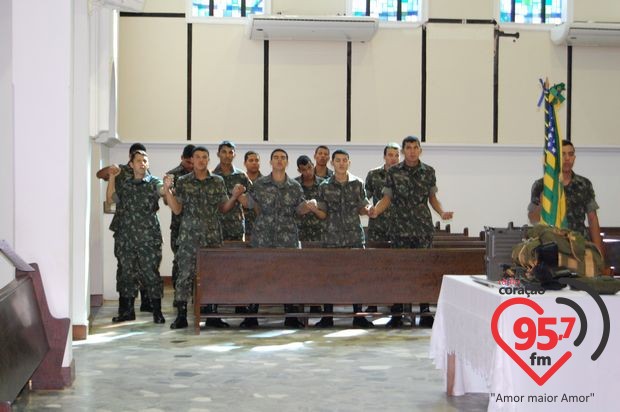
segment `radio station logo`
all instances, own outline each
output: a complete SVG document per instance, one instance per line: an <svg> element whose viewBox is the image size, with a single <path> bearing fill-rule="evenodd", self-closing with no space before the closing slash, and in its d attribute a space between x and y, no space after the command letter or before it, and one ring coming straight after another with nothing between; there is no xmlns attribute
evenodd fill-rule
<svg viewBox="0 0 620 412"><path fill-rule="evenodd" d="M518 284L503 285L503 295L516 295L501 303L496 309L491 320L491 329L494 340L502 349L533 381L542 386L574 356L588 355L578 349L588 333L586 314L578 303L566 297L556 297L555 303L569 309L567 316L551 316L545 313L545 309L531 299L532 291L522 287ZM610 328L609 313L604 302L595 290L573 278L560 278L561 283L586 292L597 304L603 319L603 330L599 345L590 356L592 361L596 361L604 351L609 338ZM520 316L513 320L508 314L522 313L530 313L525 316ZM510 328L500 328L501 321L508 319ZM575 326L579 320L579 326Z"/></svg>

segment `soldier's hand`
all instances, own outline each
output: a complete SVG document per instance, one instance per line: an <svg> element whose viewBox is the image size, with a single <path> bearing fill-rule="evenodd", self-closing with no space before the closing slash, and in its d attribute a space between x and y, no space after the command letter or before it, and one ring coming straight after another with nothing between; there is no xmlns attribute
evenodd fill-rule
<svg viewBox="0 0 620 412"><path fill-rule="evenodd" d="M368 217L373 219L377 217L378 215L374 206L373 206L368 209Z"/></svg>
<svg viewBox="0 0 620 412"><path fill-rule="evenodd" d="M310 199L312 200L307 200L306 203L307 207L311 210L309 211L315 211L318 207L316 199Z"/></svg>
<svg viewBox="0 0 620 412"><path fill-rule="evenodd" d="M116 165L111 165L109 168L109 177L115 177L119 175L121 171L120 167L119 167Z"/></svg>
<svg viewBox="0 0 620 412"><path fill-rule="evenodd" d="M454 212L450 212L452 211L448 212L444 212L441 214L441 218L444 220L448 220L452 219L453 215Z"/></svg>
<svg viewBox="0 0 620 412"><path fill-rule="evenodd" d="M237 184L233 187L232 194L234 198L237 198L246 191L246 187L241 184Z"/></svg>
<svg viewBox="0 0 620 412"><path fill-rule="evenodd" d="M165 191L169 191L173 185L174 181L174 177L168 174L164 176L164 182L163 186Z"/></svg>

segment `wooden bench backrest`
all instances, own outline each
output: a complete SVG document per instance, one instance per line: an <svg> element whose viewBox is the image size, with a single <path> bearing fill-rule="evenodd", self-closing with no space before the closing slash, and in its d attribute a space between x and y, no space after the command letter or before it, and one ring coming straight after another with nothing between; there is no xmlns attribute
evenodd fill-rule
<svg viewBox="0 0 620 412"><path fill-rule="evenodd" d="M484 274L484 250L479 248L438 249L259 249L200 249L198 255L196 283L199 303L212 303L226 304L323 303L346 304L355 303L392 303L437 302L443 274Z"/></svg>

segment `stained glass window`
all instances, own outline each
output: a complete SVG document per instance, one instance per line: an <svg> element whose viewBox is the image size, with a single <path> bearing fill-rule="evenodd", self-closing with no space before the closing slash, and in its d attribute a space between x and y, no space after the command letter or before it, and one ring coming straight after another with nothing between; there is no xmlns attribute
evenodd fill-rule
<svg viewBox="0 0 620 412"><path fill-rule="evenodd" d="M243 17L255 14L261 15L265 13L265 0L192 0L192 17Z"/></svg>
<svg viewBox="0 0 620 412"><path fill-rule="evenodd" d="M564 16L563 7L564 0L500 0L500 22L510 22L532 24L539 24L544 23L557 24L561 23L565 20Z"/></svg>
<svg viewBox="0 0 620 412"><path fill-rule="evenodd" d="M354 16L368 16L378 18L383 21L419 21L420 0L370 0L368 3L367 0L351 0L351 14Z"/></svg>

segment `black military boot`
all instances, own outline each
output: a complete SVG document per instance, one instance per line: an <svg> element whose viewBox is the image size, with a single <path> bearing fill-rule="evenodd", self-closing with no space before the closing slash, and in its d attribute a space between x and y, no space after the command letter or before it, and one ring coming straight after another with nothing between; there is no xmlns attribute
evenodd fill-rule
<svg viewBox="0 0 620 412"><path fill-rule="evenodd" d="M290 328L294 328L298 329L306 327L304 326L306 325L302 322L296 317L286 317L285 319L284 326ZM295 305L287 304L284 307L285 313L294 313L298 311L298 309Z"/></svg>
<svg viewBox="0 0 620 412"><path fill-rule="evenodd" d="M134 302L134 298L119 297L119 303L118 316L112 317L112 322L117 323L126 321L135 320Z"/></svg>
<svg viewBox="0 0 620 412"><path fill-rule="evenodd" d="M153 308L151 302L145 289L140 289L140 300L141 298L140 312L152 312Z"/></svg>
<svg viewBox="0 0 620 412"><path fill-rule="evenodd" d="M175 320L171 323L170 328L175 329L188 328L187 315L187 301L177 301L177 316Z"/></svg>
<svg viewBox="0 0 620 412"><path fill-rule="evenodd" d="M390 320L389 320L385 326L387 328L399 328L403 326L402 315L403 309L403 305L401 304L395 304L391 307L391 311L392 315Z"/></svg>
<svg viewBox="0 0 620 412"><path fill-rule="evenodd" d="M315 327L324 328L329 328L334 326L333 319L331 316L327 317L328 316L325 316L320 319L320 321L314 324ZM329 304L325 304L323 307L323 311L326 313L332 313L333 311L333 305Z"/></svg>
<svg viewBox="0 0 620 412"><path fill-rule="evenodd" d="M430 305L427 303L421 303L420 306L420 319L419 326L422 327L428 328L432 328L434 323L434 317L430 312Z"/></svg>
<svg viewBox="0 0 620 412"><path fill-rule="evenodd" d="M366 319L365 317L354 317L352 323L353 327L366 328L370 328L374 327L374 324ZM362 305L360 304L357 304L353 305L353 311L356 312L361 312L362 310Z"/></svg>
<svg viewBox="0 0 620 412"><path fill-rule="evenodd" d="M162 324L165 323L165 319L161 311L161 299L151 299L151 301L153 312L153 319L154 323L158 324Z"/></svg>
<svg viewBox="0 0 620 412"><path fill-rule="evenodd" d="M251 329L256 328L259 326L258 319L255 317L247 317L240 323L239 327L245 329ZM258 313L259 305L255 304L250 304L247 309L247 313Z"/></svg>
<svg viewBox="0 0 620 412"><path fill-rule="evenodd" d="M205 326L209 327L222 328L228 328L229 324L225 322L220 318L207 318L205 322ZM208 314L213 313L217 313L217 305L210 304L206 306L206 313Z"/></svg>

